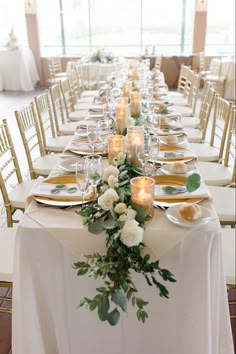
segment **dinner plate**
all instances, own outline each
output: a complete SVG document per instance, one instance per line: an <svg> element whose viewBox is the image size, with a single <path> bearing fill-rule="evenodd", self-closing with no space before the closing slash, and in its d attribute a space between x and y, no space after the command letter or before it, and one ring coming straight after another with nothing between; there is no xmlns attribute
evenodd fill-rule
<svg viewBox="0 0 236 354"><path fill-rule="evenodd" d="M63 170L67 172L76 172L76 163L80 161L80 158L78 157L74 157L76 158L71 158L67 160L62 161L59 165L59 167Z"/></svg>
<svg viewBox="0 0 236 354"><path fill-rule="evenodd" d="M50 206L62 207L71 206L81 205L83 203L82 200L74 201L75 200L71 201L55 200L44 197L34 197L34 200L40 203ZM92 200L91 198L91 200L87 201L89 200L84 201L84 204Z"/></svg>
<svg viewBox="0 0 236 354"><path fill-rule="evenodd" d="M154 204L154 206L168 208L174 205L179 205L185 203L194 203L198 204L199 203L205 199L204 197L194 198L179 199L175 198L171 199L160 199L162 198L155 197Z"/></svg>
<svg viewBox="0 0 236 354"><path fill-rule="evenodd" d="M188 176L192 174L195 170L195 168L191 166L187 165L186 164L187 170L185 173L176 173L172 171L170 167L171 167L171 164L167 164L162 166L161 165L160 171L167 175L173 175L182 176L180 175Z"/></svg>
<svg viewBox="0 0 236 354"><path fill-rule="evenodd" d="M170 143L167 141L165 136L161 136L160 141L160 142L162 145L179 146L187 143L186 138L187 137L183 134L179 133L178 134L174 134L174 137L175 135L178 139L178 142L174 143ZM173 135L172 133L171 135Z"/></svg>
<svg viewBox="0 0 236 354"><path fill-rule="evenodd" d="M195 228L203 225L208 223L208 222L212 220L212 216L210 212L207 208L200 206L200 207L202 211L202 215L199 219L191 221L187 220L180 215L179 210L179 209L183 203L182 204L176 205L171 206L167 211L166 209L166 215L169 220L173 223L179 226L190 228Z"/></svg>
<svg viewBox="0 0 236 354"><path fill-rule="evenodd" d="M71 152L78 155L84 156L88 155L92 155L93 153L92 149L90 150L85 150L81 149L75 150L70 149ZM105 155L107 154L107 150L106 149L104 153L103 150L99 149L95 149L94 152L95 155Z"/></svg>

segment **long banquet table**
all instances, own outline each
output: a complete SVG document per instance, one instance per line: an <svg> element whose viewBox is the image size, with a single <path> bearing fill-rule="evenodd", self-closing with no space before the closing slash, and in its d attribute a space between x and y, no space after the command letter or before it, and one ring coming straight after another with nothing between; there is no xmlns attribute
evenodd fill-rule
<svg viewBox="0 0 236 354"><path fill-rule="evenodd" d="M164 210L155 209L154 217L148 222L144 234L144 242L148 251L154 259L159 258L161 267L169 269L174 275L178 282L166 284L170 294L169 300L159 297L157 290L147 285L143 278L134 274L134 280L142 297L149 302L148 309L149 317L145 324L138 322L132 306L128 306L128 315L123 314L118 325L113 327L99 320L96 312L76 308L83 296L92 297L101 282L87 277L77 277L73 264L85 254L104 251L105 234L97 235L90 234L82 223L82 217L75 213L77 206L67 210L39 206L35 201L31 201L19 225L16 238L13 301L13 354L92 354L96 353L117 354L233 354L233 346L222 258L220 225L210 198L200 203L211 211L212 219L207 224L194 228L186 228L178 226L167 220ZM59 168L52 171L52 176L61 173Z"/></svg>
<svg viewBox="0 0 236 354"><path fill-rule="evenodd" d="M39 81L39 77L36 66L32 51L29 48L10 50L0 50L0 91L4 90L15 91L33 91L36 83Z"/></svg>

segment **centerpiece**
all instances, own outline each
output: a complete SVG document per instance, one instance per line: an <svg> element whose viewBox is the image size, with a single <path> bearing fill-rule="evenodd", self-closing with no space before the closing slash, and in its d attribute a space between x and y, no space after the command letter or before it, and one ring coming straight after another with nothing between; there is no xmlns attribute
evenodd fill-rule
<svg viewBox="0 0 236 354"><path fill-rule="evenodd" d="M138 187L136 178L144 176L143 170L129 162L125 154L121 152L113 159L113 165L109 165L103 172L102 180L97 187L98 196L97 200L83 206L77 213L85 218L83 224L87 226L89 231L94 234L106 233L106 254L97 253L85 255L83 260L79 261L74 264L78 276L87 276L103 280L103 285L96 288L96 295L92 298L84 297L78 307L86 306L91 311L96 310L101 321L106 321L113 326L118 323L122 312L127 313L129 301L136 310L137 319L143 323L149 317L145 308L149 303L138 295L138 290L133 279L134 273L141 274L149 286L156 286L160 297L169 298L169 291L163 282L176 282L174 275L167 269L160 268L159 260L152 260L150 255L146 252L143 240L146 222L152 217L148 207L139 204L136 190L132 197L131 182ZM141 181L141 186L152 188L152 184ZM193 189L193 183L189 185ZM149 191L145 189L146 194Z"/></svg>

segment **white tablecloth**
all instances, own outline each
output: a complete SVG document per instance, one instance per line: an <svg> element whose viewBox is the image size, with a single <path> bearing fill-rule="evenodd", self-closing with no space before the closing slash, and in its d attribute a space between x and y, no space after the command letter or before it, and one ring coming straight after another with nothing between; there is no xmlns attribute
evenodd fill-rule
<svg viewBox="0 0 236 354"><path fill-rule="evenodd" d="M30 91L34 90L34 87L38 80L39 82L39 77L33 55L31 49L21 49L17 50L8 50L0 51L0 91L4 90L15 91Z"/></svg>
<svg viewBox="0 0 236 354"><path fill-rule="evenodd" d="M161 256L160 265L167 268L174 273L178 283L168 283L167 286L170 291L170 299L161 299L156 289L149 287L143 279L135 276L135 281L142 296L149 301L148 309L149 317L145 324L139 323L130 304L128 317L123 314L120 323L114 327L100 321L96 313L76 308L83 296L92 297L99 282L85 277L78 278L72 266L77 259L62 244L60 236L69 243L79 241L79 253L84 254L103 249L103 236L89 234L86 228L81 225L81 217L76 214L74 208L66 211L56 209L40 208L33 202L27 210L19 226L16 239L15 271L14 276L13 301L13 354L93 354L97 353L116 354L233 354L233 348L222 260L220 227L216 219L198 229L181 228L172 224L167 220L163 211L155 209L155 216L147 225L144 241L153 256L160 254L158 249L168 248L168 244L178 243ZM211 209L210 200L203 203ZM58 234L59 238L54 237Z"/></svg>

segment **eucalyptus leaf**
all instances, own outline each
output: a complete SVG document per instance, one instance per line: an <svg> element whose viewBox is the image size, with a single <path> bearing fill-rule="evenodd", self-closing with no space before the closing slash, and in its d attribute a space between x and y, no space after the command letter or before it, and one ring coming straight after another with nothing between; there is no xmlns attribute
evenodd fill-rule
<svg viewBox="0 0 236 354"><path fill-rule="evenodd" d="M195 173L191 175L190 175L187 180L186 185L186 187L188 192L192 192L196 190L200 187L201 182L201 178L199 174Z"/></svg>
<svg viewBox="0 0 236 354"><path fill-rule="evenodd" d="M104 229L112 229L116 226L117 222L116 221L114 218L108 218L104 220L103 225Z"/></svg>
<svg viewBox="0 0 236 354"><path fill-rule="evenodd" d="M164 155L165 158L175 158L179 157L177 158L184 157L184 154L180 153L172 152L165 152Z"/></svg>
<svg viewBox="0 0 236 354"><path fill-rule="evenodd" d="M122 291L118 290L112 294L112 300L115 304L119 306L124 310L128 309L127 308L127 301L126 297Z"/></svg>
<svg viewBox="0 0 236 354"><path fill-rule="evenodd" d="M187 190L185 186L166 186L162 187L162 189L165 193L170 195L174 195L182 193L185 193Z"/></svg>
<svg viewBox="0 0 236 354"><path fill-rule="evenodd" d="M116 309L113 310L113 311L108 314L108 318L107 319L110 325L114 326L115 325L119 322L120 316L120 312Z"/></svg>
<svg viewBox="0 0 236 354"><path fill-rule="evenodd" d="M104 217L102 217L95 220L95 221L90 224L89 223L88 230L88 231L94 234L98 234L102 232L103 230Z"/></svg>
<svg viewBox="0 0 236 354"><path fill-rule="evenodd" d="M110 305L109 306L109 301L107 300L105 301L101 304L99 305L98 310L98 315L101 321L106 321L108 318L108 313Z"/></svg>
<svg viewBox="0 0 236 354"><path fill-rule="evenodd" d="M132 204L132 208L137 212L135 219L137 219L135 220L142 224L144 223L145 219L145 212L143 208L143 207L140 206L136 204Z"/></svg>

